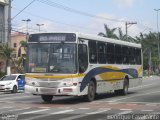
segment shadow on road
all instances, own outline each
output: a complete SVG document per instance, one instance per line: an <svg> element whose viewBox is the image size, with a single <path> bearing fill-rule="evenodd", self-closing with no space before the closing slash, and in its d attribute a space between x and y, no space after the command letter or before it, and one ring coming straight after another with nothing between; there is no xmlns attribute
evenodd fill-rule
<svg viewBox="0 0 160 120"><path fill-rule="evenodd" d="M86 102L83 96L79 97L73 97L75 96L69 97L71 96L65 97L64 96L62 97L61 96L53 98L53 101L49 103L43 102L40 104L67 104L72 105L86 103ZM95 101L103 100L108 98L112 98L120 96L115 94L115 93L106 93L104 94L100 94L96 95L96 97L94 101L97 102ZM129 92L128 95L131 95L135 93L136 92Z"/></svg>

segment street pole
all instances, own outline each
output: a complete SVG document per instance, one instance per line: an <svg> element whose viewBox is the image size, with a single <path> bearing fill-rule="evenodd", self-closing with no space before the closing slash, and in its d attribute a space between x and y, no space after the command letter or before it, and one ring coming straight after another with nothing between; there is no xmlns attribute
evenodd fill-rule
<svg viewBox="0 0 160 120"><path fill-rule="evenodd" d="M8 7L8 44L11 48L11 0L7 1L9 2Z"/></svg>
<svg viewBox="0 0 160 120"><path fill-rule="evenodd" d="M28 29L28 22L32 21L29 19L24 20L24 18L22 21L26 22L26 41L28 38L28 34L29 36Z"/></svg>
<svg viewBox="0 0 160 120"><path fill-rule="evenodd" d="M8 24L8 29L7 40L8 38L7 43L8 45L11 49L11 0L9 0L8 3L8 22L7 20ZM7 75L11 74L11 64L10 61L7 67Z"/></svg>
<svg viewBox="0 0 160 120"><path fill-rule="evenodd" d="M158 18L158 13L160 9L153 9L156 11L157 15L157 39L158 43L157 41L158 46L157 44L158 48L158 58L160 58L160 54L159 51L160 53L159 42L159 31Z"/></svg>
<svg viewBox="0 0 160 120"><path fill-rule="evenodd" d="M128 28L129 26L127 25L131 25L130 26L134 24L137 24L137 22L125 22L126 30L126 41L128 41Z"/></svg>
<svg viewBox="0 0 160 120"><path fill-rule="evenodd" d="M44 25L45 24L36 24L39 28L39 33L40 31L40 27Z"/></svg>

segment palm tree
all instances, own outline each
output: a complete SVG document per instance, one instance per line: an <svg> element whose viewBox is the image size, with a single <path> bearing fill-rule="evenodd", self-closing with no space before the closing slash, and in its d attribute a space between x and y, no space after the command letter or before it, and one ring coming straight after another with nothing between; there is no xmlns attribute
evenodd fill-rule
<svg viewBox="0 0 160 120"><path fill-rule="evenodd" d="M23 41L20 41L19 45L20 43L20 47L24 47L24 49L26 52L27 42L22 40Z"/></svg>
<svg viewBox="0 0 160 120"><path fill-rule="evenodd" d="M100 36L110 38L118 39L117 35L113 32L115 32L117 28L112 28L114 29L107 28L109 27L105 24L104 23L105 33L101 32L97 34Z"/></svg>
<svg viewBox="0 0 160 120"><path fill-rule="evenodd" d="M5 71L7 74L7 66L9 66L9 62L12 61L13 63L13 60L11 56L12 52L13 54L14 49L9 47L8 43L4 44L3 43L0 47L0 56L6 60L6 64Z"/></svg>
<svg viewBox="0 0 160 120"><path fill-rule="evenodd" d="M25 56L21 56L21 48L23 47L26 53L27 46L27 42L25 41L20 41L19 45L20 44L18 51L18 58L16 60L17 67L23 72L24 70L24 63L25 61L24 60L26 59Z"/></svg>
<svg viewBox="0 0 160 120"><path fill-rule="evenodd" d="M125 36L125 34L124 36L121 28L118 28L119 37L117 38L120 40L124 40Z"/></svg>

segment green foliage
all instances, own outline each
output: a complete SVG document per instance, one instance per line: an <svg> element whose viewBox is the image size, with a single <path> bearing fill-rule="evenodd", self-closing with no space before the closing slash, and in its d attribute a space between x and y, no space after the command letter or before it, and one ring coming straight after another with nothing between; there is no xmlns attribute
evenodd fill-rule
<svg viewBox="0 0 160 120"><path fill-rule="evenodd" d="M0 78L4 76L6 74L0 71Z"/></svg>
<svg viewBox="0 0 160 120"><path fill-rule="evenodd" d="M7 66L8 66L10 61L12 61L11 53L12 54L14 50L14 49L9 47L8 43L4 43L6 44L2 44L0 47L0 56L5 59L6 59L6 63L5 72L7 72Z"/></svg>
<svg viewBox="0 0 160 120"><path fill-rule="evenodd" d="M99 36L111 38L118 39L117 35L113 32L115 32L117 28L112 28L114 29L107 28L109 27L105 24L104 23L105 33L101 32L98 34Z"/></svg>

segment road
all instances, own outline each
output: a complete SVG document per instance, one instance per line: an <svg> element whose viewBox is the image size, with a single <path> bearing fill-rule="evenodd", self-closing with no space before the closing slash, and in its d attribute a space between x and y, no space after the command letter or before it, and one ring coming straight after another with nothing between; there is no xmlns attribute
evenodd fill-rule
<svg viewBox="0 0 160 120"><path fill-rule="evenodd" d="M18 120L74 120L126 120L130 119L137 120L154 120L153 118L160 120L160 77L153 76L154 77L143 78L143 84L137 87L129 89L129 94L126 96L116 96L115 94L111 93L106 94L98 95L95 101L91 102L85 102L82 98L76 97L55 97L52 103L45 103L41 100L40 96L33 96L27 93L20 92L15 94L7 93L0 93L0 120L5 120L6 117L18 118Z"/></svg>

